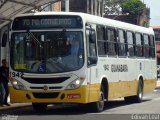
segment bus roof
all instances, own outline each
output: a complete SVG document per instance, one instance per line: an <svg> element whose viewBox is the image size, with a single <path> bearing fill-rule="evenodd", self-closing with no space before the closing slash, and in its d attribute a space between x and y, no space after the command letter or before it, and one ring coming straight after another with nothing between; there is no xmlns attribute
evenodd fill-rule
<svg viewBox="0 0 160 120"><path fill-rule="evenodd" d="M34 16L38 15L36 16L43 15L73 15L77 16L77 15L82 17L85 22L99 24L99 25L103 25L111 27L114 27L122 29L126 29L130 31L140 32L148 34L150 34L154 35L154 32L152 27L148 28L143 27L136 25L134 25L132 24L119 21L107 18L105 18L89 14L85 13L77 12L37 12L35 13L30 13L17 15L16 17L29 16Z"/></svg>
<svg viewBox="0 0 160 120"><path fill-rule="evenodd" d="M151 28L156 29L160 29L160 26L150 26Z"/></svg>

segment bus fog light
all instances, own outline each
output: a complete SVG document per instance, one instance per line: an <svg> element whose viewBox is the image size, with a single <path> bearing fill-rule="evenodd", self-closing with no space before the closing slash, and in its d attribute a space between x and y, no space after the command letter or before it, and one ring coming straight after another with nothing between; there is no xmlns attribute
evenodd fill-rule
<svg viewBox="0 0 160 120"><path fill-rule="evenodd" d="M79 79L72 81L66 88L66 89L71 90L72 89L76 89L80 87L83 82L83 80L80 80Z"/></svg>

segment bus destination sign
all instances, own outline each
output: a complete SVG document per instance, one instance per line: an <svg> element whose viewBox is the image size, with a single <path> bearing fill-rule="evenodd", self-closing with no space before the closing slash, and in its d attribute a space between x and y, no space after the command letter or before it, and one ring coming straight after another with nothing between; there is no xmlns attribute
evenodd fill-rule
<svg viewBox="0 0 160 120"><path fill-rule="evenodd" d="M35 29L42 29L59 28L82 28L82 19L78 16L28 16L24 17L19 17L17 18L13 21L12 30L18 30Z"/></svg>
<svg viewBox="0 0 160 120"><path fill-rule="evenodd" d="M70 26L72 25L72 19L24 19L22 23L23 26L57 26L61 25Z"/></svg>

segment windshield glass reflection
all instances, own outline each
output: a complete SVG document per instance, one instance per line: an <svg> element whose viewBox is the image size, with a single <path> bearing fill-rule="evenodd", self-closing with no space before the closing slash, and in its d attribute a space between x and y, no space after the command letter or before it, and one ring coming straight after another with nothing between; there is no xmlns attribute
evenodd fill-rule
<svg viewBox="0 0 160 120"><path fill-rule="evenodd" d="M52 32L26 32L21 33L17 32L12 34L11 51L11 67L16 70L25 72L34 73L53 73L66 72L76 70L81 68L83 64L84 60L83 49L83 41L82 32L70 31L56 31Z"/></svg>

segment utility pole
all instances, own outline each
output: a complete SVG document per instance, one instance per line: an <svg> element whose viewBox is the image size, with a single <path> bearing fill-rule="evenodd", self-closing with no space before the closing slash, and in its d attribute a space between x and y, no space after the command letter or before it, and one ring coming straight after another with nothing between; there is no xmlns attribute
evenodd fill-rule
<svg viewBox="0 0 160 120"><path fill-rule="evenodd" d="M69 12L69 0L65 0L65 12Z"/></svg>

